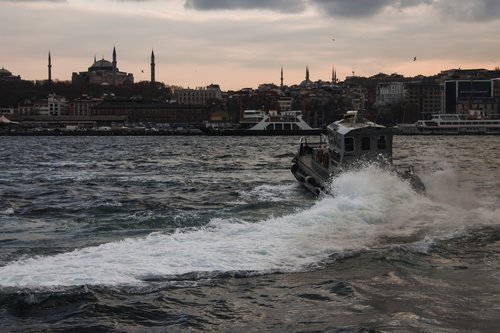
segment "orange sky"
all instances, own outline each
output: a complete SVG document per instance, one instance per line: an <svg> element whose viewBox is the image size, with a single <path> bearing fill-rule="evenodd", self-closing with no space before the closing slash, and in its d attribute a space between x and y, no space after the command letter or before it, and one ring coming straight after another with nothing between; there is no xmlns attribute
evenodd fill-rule
<svg viewBox="0 0 500 333"><path fill-rule="evenodd" d="M136 81L149 80L149 67L151 48L156 52L156 79L167 84L194 87L217 83L224 90L256 87L261 83L279 83L281 66L283 66L287 86L304 80L305 67L309 65L311 80L329 80L334 66L340 79L352 74L370 76L380 72L391 73L397 72L406 76L431 75L450 68L493 68L500 65L500 4L490 0L467 1L463 0L373 0L369 2L362 0L322 2L318 0L262 1L249 2L242 1L226 2L202 0L184 0L116 1L112 0L12 1L0 0L0 28L3 46L0 50L0 65L27 80L43 79L47 78L47 52L52 51L53 79L69 80L73 71L85 71L92 63L94 56L110 60L113 46L117 49L119 70L134 73Z"/></svg>

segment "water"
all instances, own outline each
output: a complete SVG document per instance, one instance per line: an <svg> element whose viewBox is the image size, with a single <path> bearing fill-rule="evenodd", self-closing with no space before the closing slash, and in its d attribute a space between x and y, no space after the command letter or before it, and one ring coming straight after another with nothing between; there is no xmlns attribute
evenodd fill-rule
<svg viewBox="0 0 500 333"><path fill-rule="evenodd" d="M0 137L0 332L139 332L214 331L238 332L287 331L366 332L500 332L500 170L500 137L395 137L395 163L413 163L427 187L426 195L417 194L403 181L373 166L343 174L331 182L333 196L314 197L296 183L288 168L297 146L297 137Z"/></svg>

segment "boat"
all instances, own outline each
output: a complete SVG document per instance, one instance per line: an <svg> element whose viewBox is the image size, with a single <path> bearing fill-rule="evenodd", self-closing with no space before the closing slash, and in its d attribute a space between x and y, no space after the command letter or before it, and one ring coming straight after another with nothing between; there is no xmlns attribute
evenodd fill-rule
<svg viewBox="0 0 500 333"><path fill-rule="evenodd" d="M304 121L302 111L298 110L291 110L279 112L275 110L271 110L267 112L259 110L245 110L238 128L223 129L209 128L202 128L203 132L208 135L243 135L252 136L289 135L317 135L326 132L325 129L312 127Z"/></svg>
<svg viewBox="0 0 500 333"><path fill-rule="evenodd" d="M316 195L329 192L328 183L333 177L347 170L355 169L367 162L373 163L385 168L389 168L410 184L416 191L421 192L425 191L425 187L415 172L413 166L394 166L392 162L392 146L394 129L383 126L367 120L357 111L348 111L342 119L327 126L327 135L321 135L319 141L311 142L304 137L300 139L299 149L292 161L291 172L299 182Z"/></svg>
<svg viewBox="0 0 500 333"><path fill-rule="evenodd" d="M433 114L430 120L419 120L415 123L409 124L398 124L397 127L399 134L412 135L466 135L500 135L500 115L496 114L486 114L483 112L475 110L471 110L466 114Z"/></svg>

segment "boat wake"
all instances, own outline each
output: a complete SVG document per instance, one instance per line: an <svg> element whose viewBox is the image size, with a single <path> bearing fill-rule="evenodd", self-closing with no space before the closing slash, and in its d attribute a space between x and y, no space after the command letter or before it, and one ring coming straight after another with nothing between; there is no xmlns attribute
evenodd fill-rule
<svg viewBox="0 0 500 333"><path fill-rule="evenodd" d="M154 233L142 238L131 238L51 256L26 257L0 267L0 288L47 288L88 285L125 286L142 286L154 281L173 279L184 276L198 277L236 272L247 272L251 274L264 274L272 272L295 272L315 269L336 258L383 246L380 239L392 239L410 244L432 244L432 240L449 237L472 225L500 225L498 206L482 205L477 200L475 204L465 205L455 197L456 188L448 183L454 177L450 171L447 180L449 191L435 182L443 178L443 174L423 177L429 193L425 196L415 193L409 185L396 176L370 165L363 170L344 173L331 181L331 191L334 195L322 195L308 208L278 217L270 217L257 222L251 222L235 218L213 218L209 224L203 227L180 229L172 234ZM462 190L461 197L467 197Z"/></svg>

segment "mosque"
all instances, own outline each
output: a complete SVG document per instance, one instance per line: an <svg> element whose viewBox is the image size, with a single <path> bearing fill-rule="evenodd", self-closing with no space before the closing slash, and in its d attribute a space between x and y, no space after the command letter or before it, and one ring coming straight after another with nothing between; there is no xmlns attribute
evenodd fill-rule
<svg viewBox="0 0 500 333"><path fill-rule="evenodd" d="M113 48L112 62L104 59L98 60L94 57L94 62L92 66L88 68L88 71L82 72L73 72L72 77L72 83L86 83L102 85L111 85L115 86L125 84L134 84L134 78L132 73L120 72L117 66L116 48Z"/></svg>
<svg viewBox="0 0 500 333"><path fill-rule="evenodd" d="M16 76L14 75L8 70L3 67L0 70L0 81L20 81L21 79L22 78L18 75Z"/></svg>

